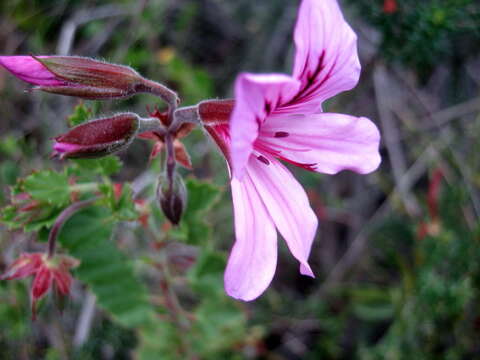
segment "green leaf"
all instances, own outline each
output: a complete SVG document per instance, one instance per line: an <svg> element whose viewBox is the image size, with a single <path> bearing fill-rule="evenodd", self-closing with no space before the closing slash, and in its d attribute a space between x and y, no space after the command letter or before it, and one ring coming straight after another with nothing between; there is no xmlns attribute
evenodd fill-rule
<svg viewBox="0 0 480 360"><path fill-rule="evenodd" d="M110 239L114 226L112 222L106 220L112 216L107 209L97 206L79 212L66 222L59 236L59 240L68 253L82 262L75 272L75 277L88 285L96 296L99 306L111 314L115 320L127 327L134 327L146 322L153 316L153 309L149 303L147 291L135 274L131 262L115 245Z"/></svg>
<svg viewBox="0 0 480 360"><path fill-rule="evenodd" d="M165 69L167 76L177 83L178 83L181 90L182 96L186 104L193 104L205 98L207 98L214 93L212 80L208 73L201 69L196 68L184 60L177 56L174 56L170 61Z"/></svg>
<svg viewBox="0 0 480 360"><path fill-rule="evenodd" d="M215 185L204 182L200 182L196 180L192 179L187 179L186 184L188 192L188 203L186 211L184 217L187 219L195 218L199 216L204 212L208 211L213 205L217 201L220 194L220 189Z"/></svg>
<svg viewBox="0 0 480 360"><path fill-rule="evenodd" d="M124 221L133 221L138 219L139 215L135 208L135 204L133 200L132 190L130 184L126 183L122 183L122 191L118 199L115 194L114 188L114 184L102 184L99 188L102 193L106 195L105 203L111 210L113 215L117 220Z"/></svg>
<svg viewBox="0 0 480 360"><path fill-rule="evenodd" d="M136 351L135 358L141 360L155 360L159 359L170 360L174 360L184 358L181 354L179 350L181 346L180 332L171 323L164 321L152 321L145 326L143 326L139 332L140 343Z"/></svg>
<svg viewBox="0 0 480 360"><path fill-rule="evenodd" d="M194 290L201 294L208 296L215 293L223 293L223 274L226 264L226 260L225 256L217 252L213 252L208 250L204 250L199 257L195 265L190 270L188 274L188 280Z"/></svg>
<svg viewBox="0 0 480 360"><path fill-rule="evenodd" d="M41 201L56 205L67 204L70 199L70 190L68 181L68 177L65 173L61 173L48 170L39 172L33 174L24 179L23 184L23 190L31 195L32 198Z"/></svg>
<svg viewBox="0 0 480 360"><path fill-rule="evenodd" d="M92 115L92 110L89 108L84 105L86 104L81 103L75 107L73 112L67 119L69 126L73 127L78 125L88 120Z"/></svg>
<svg viewBox="0 0 480 360"><path fill-rule="evenodd" d="M196 349L195 353L202 354L202 358L211 358L220 351L230 350L234 345L245 339L246 331L246 319L245 315L238 306L230 299L224 297L215 301L209 300L204 302L196 308L194 313L196 321L190 335L192 338L193 345Z"/></svg>
<svg viewBox="0 0 480 360"><path fill-rule="evenodd" d="M77 166L79 171L87 171L95 174L107 176L112 175L119 172L122 167L122 162L118 157L114 155L110 155L102 158L96 159L78 159L72 160Z"/></svg>

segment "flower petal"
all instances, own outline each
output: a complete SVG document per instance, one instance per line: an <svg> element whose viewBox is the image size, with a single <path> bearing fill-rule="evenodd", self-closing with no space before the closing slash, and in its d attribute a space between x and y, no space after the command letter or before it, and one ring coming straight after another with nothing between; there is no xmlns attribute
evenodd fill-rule
<svg viewBox="0 0 480 360"><path fill-rule="evenodd" d="M66 269L57 269L53 271L52 272L53 280L57 288L57 289L61 295L65 296L69 294L72 281L72 277L68 271L68 269L64 268Z"/></svg>
<svg viewBox="0 0 480 360"><path fill-rule="evenodd" d="M230 175L231 173L231 167L230 144L230 140L229 123L225 124L221 124L210 126L204 126L205 129L219 149L222 153L226 160L228 166L227 167Z"/></svg>
<svg viewBox="0 0 480 360"><path fill-rule="evenodd" d="M42 255L39 253L23 253L17 260L12 263L4 274L0 275L0 280L8 280L19 279L27 277L36 273L41 265L42 261Z"/></svg>
<svg viewBox="0 0 480 360"><path fill-rule="evenodd" d="M233 175L241 178L253 148L253 144L258 135L259 128L267 116L278 107L277 106L286 100L291 99L298 90L300 82L288 76L279 74L268 74L258 75L245 73L238 76L235 85L235 103L233 112L230 121L231 151L231 160L233 169Z"/></svg>
<svg viewBox="0 0 480 360"><path fill-rule="evenodd" d="M298 183L290 172L279 162L271 156L265 154L258 158L252 156L248 165L248 172L260 197L276 227L287 243L289 249L293 255L301 264L300 270L302 274L314 277L312 272L308 263L308 259L312 243L314 239L318 223L315 213L310 206L308 198L302 186Z"/></svg>
<svg viewBox="0 0 480 360"><path fill-rule="evenodd" d="M31 56L0 56L0 65L1 65L15 76L24 81L34 85L45 86L56 86L67 85L64 81L58 79L57 76L50 71L41 63ZM40 56L37 58L48 58L48 56Z"/></svg>
<svg viewBox="0 0 480 360"><path fill-rule="evenodd" d="M296 46L296 51L293 76L301 81L302 85L300 90L296 97L286 105L297 112L308 113L318 112L323 101L343 91L350 90L357 84L361 70L357 50L357 37L344 18L336 0L303 0L299 10L294 35L294 39Z"/></svg>
<svg viewBox="0 0 480 360"><path fill-rule="evenodd" d="M374 123L367 118L331 113L323 113L319 114L305 115L276 116L269 118L262 128L258 143L261 148L268 149L271 153L280 158L312 171L330 174L335 174L342 170L351 170L363 174L372 172L378 167L381 161L379 150L380 134Z"/></svg>
<svg viewBox="0 0 480 360"><path fill-rule="evenodd" d="M44 265L38 271L32 283L31 292L32 299L35 301L43 297L51 287L53 279L52 272L48 267Z"/></svg>
<svg viewBox="0 0 480 360"><path fill-rule="evenodd" d="M275 227L264 205L261 200L249 175L245 174L241 181L234 177L231 183L234 208L236 240L230 255L224 277L226 292L232 297L246 301L253 300L263 293L270 283L275 272L277 259L277 236Z"/></svg>
<svg viewBox="0 0 480 360"><path fill-rule="evenodd" d="M185 147L182 142L176 139L173 141L175 156L175 160L180 164L187 169L191 170L192 169L192 165L190 157Z"/></svg>

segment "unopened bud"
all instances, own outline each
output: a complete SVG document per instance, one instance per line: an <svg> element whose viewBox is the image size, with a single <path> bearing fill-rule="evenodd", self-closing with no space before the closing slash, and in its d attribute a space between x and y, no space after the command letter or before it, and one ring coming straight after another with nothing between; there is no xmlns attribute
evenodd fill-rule
<svg viewBox="0 0 480 360"><path fill-rule="evenodd" d="M206 100L198 104L198 112L200 120L206 130L223 154L231 168L230 159L230 139L229 120L234 107L234 100L228 99L226 100Z"/></svg>
<svg viewBox="0 0 480 360"><path fill-rule="evenodd" d="M185 185L180 175L176 174L174 176L172 185L169 181L168 177L164 174L162 174L159 179L159 183L157 189L157 198L165 215L173 224L177 225L180 221L182 215L186 207L187 199L187 193Z"/></svg>
<svg viewBox="0 0 480 360"><path fill-rule="evenodd" d="M124 149L130 145L138 132L140 125L140 119L135 113L121 113L111 117L94 120L76 126L66 133L55 138L54 151L54 155L58 155L61 158L95 158L105 156Z"/></svg>
<svg viewBox="0 0 480 360"><path fill-rule="evenodd" d="M161 97L171 105L175 105L178 101L177 95L169 89L162 85L144 78L134 70L127 66L112 64L83 57L57 56L0 56L0 64L17 77L36 86L35 89L57 94L97 100L127 97L142 92L151 93Z"/></svg>
<svg viewBox="0 0 480 360"><path fill-rule="evenodd" d="M207 100L203 101L198 104L198 114L202 123L206 126L212 126L228 124L235 104L233 99L226 99L224 100Z"/></svg>
<svg viewBox="0 0 480 360"><path fill-rule="evenodd" d="M142 86L143 78L134 70L126 66L107 63L87 58L79 57L72 57L52 56L54 57L35 58L59 79L67 82L67 86L40 86L39 89L44 91L66 95L75 96L90 99L99 99L120 98L130 96L137 92L137 88Z"/></svg>

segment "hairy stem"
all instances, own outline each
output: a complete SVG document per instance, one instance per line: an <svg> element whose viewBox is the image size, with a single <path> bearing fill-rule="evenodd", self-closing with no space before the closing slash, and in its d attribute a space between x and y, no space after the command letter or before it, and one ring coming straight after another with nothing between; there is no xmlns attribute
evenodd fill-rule
<svg viewBox="0 0 480 360"><path fill-rule="evenodd" d="M166 168L167 176L170 188L171 187L173 187L173 182L175 171L176 164L175 157L173 142L173 137L169 131L165 136L166 152Z"/></svg>
<svg viewBox="0 0 480 360"><path fill-rule="evenodd" d="M161 98L167 103L169 107L169 111L173 116L173 113L177 107L180 101L177 94L174 91L163 85L154 81L147 79L143 79L142 84L138 86L138 90L141 91L152 94Z"/></svg>
<svg viewBox="0 0 480 360"><path fill-rule="evenodd" d="M200 118L198 112L198 106L196 105L194 106L182 107L175 110L173 117L173 121L169 128L172 133L175 133L183 123L193 123L197 125L201 123Z"/></svg>
<svg viewBox="0 0 480 360"><path fill-rule="evenodd" d="M163 126L158 118L140 118L139 125L138 133L140 134L146 132L157 131L164 132L164 126Z"/></svg>
<svg viewBox="0 0 480 360"><path fill-rule="evenodd" d="M90 199L82 201L77 202L64 209L57 218L49 234L48 241L48 253L47 258L51 258L55 255L56 247L56 242L59 232L66 221L74 214L78 211L87 207L93 204L100 197L95 197Z"/></svg>

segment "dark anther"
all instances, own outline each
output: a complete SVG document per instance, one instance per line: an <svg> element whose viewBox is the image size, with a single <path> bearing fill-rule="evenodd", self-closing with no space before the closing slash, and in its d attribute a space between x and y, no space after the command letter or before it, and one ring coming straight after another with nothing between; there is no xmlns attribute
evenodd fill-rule
<svg viewBox="0 0 480 360"><path fill-rule="evenodd" d="M279 132L275 132L274 137L278 138L282 138L290 136L288 132L280 131Z"/></svg>
<svg viewBox="0 0 480 360"><path fill-rule="evenodd" d="M257 159L266 165L269 165L270 163L268 159L261 155L257 157Z"/></svg>
<svg viewBox="0 0 480 360"><path fill-rule="evenodd" d="M270 114L272 109L271 108L271 104L269 102L265 102L265 111L268 116Z"/></svg>

